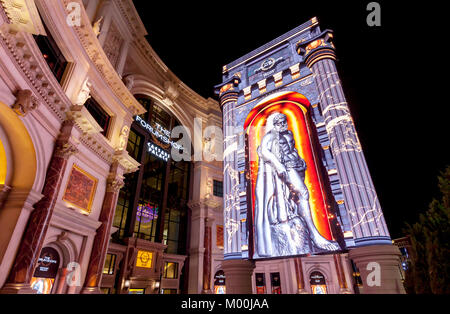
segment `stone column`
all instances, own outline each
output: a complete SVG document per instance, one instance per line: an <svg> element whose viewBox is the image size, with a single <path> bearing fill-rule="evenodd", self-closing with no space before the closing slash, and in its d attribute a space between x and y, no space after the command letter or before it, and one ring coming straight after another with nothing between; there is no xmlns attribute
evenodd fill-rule
<svg viewBox="0 0 450 314"><path fill-rule="evenodd" d="M213 220L209 218L205 218L205 227L204 242L204 246L205 250L203 256L203 287L202 294L212 294L211 285L211 252L212 246L211 248L212 240L212 224Z"/></svg>
<svg viewBox="0 0 450 314"><path fill-rule="evenodd" d="M224 259L232 258L242 258L241 248L240 227L240 210L239 187L239 174L237 168L237 148L232 148L237 142L237 136L234 132L235 122L235 109L238 97L240 78L235 76L228 81L216 87L216 93L219 94L221 107L223 114L224 152L223 160L224 182L223 180L224 204Z"/></svg>
<svg viewBox="0 0 450 314"><path fill-rule="evenodd" d="M338 254L334 254L333 256L337 275L340 288L340 293L343 294L348 294L350 293L345 276L344 270L342 266L341 256Z"/></svg>
<svg viewBox="0 0 450 314"><path fill-rule="evenodd" d="M100 285L103 268L110 238L110 234L120 189L122 188L124 184L122 174L123 172L116 160L111 167L111 171L107 181L107 187L100 215L98 220L102 223L98 230L94 239L93 245L82 294L101 294Z"/></svg>
<svg viewBox="0 0 450 314"><path fill-rule="evenodd" d="M53 155L48 168L42 194L44 195L42 199L36 203L32 211L15 259L6 284L0 293L15 293L19 294L26 293L34 293L30 286L34 272L45 238L57 199L69 157L77 152L76 144L71 135L74 128L74 122L68 120L63 123L61 133L56 143Z"/></svg>
<svg viewBox="0 0 450 314"><path fill-rule="evenodd" d="M335 63L336 57L334 46L332 42L333 34L329 30L310 41L297 46L299 54L304 58L304 62L310 67L313 73L315 82L318 88L320 104L330 142L330 146L335 159L346 206L352 227L353 235L356 245L390 244L391 240L376 192L369 171L348 105L343 92L341 81L338 75Z"/></svg>
<svg viewBox="0 0 450 314"><path fill-rule="evenodd" d="M376 245L356 248L349 251L349 258L353 260L357 267L359 268L363 285L363 294L405 294L406 292L400 277L400 261L401 253L397 246L391 245ZM379 281L377 280L378 272L379 270Z"/></svg>
<svg viewBox="0 0 450 314"><path fill-rule="evenodd" d="M303 58L307 66L312 70L315 82L318 88L320 104L330 142L330 146L336 162L338 175L340 180L346 206L352 227L353 236L356 247L349 252L356 256L363 254L373 254L371 258L373 262L379 259L393 261L397 259L397 253L391 242L390 236L362 149L350 111L335 64L336 58L335 48L332 41L333 33L327 30L309 41L299 43L296 50ZM382 273L390 274L395 282L392 286L403 287L399 273L392 271L389 263L382 263L382 268L386 265L387 269L381 269ZM389 251L393 254L388 258ZM374 289L368 289L367 291L374 291Z"/></svg>
<svg viewBox="0 0 450 314"><path fill-rule="evenodd" d="M190 224L191 235L190 237L189 260L189 269L188 292L190 294L200 294L203 288L203 273L202 275L204 256L205 250L203 241L205 228L204 224L205 222L205 205L201 202L192 202L187 203L192 212Z"/></svg>
<svg viewBox="0 0 450 314"><path fill-rule="evenodd" d="M59 269L59 274L58 285L55 294L64 294L63 290L65 286L68 270L66 267Z"/></svg>
<svg viewBox="0 0 450 314"><path fill-rule="evenodd" d="M230 259L222 261L222 268L225 274L226 279L226 294L252 294L252 280L251 280L254 268L255 268L254 262L246 260L238 259Z"/></svg>
<svg viewBox="0 0 450 314"><path fill-rule="evenodd" d="M301 258L294 258L295 268L297 281L298 289L298 294L307 294L309 293L305 290L304 277L303 271Z"/></svg>

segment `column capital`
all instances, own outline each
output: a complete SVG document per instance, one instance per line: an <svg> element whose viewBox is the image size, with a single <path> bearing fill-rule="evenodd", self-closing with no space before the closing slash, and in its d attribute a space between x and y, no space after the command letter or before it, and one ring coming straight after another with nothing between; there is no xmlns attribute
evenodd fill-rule
<svg viewBox="0 0 450 314"><path fill-rule="evenodd" d="M71 120L65 120L61 127L61 131L56 141L56 145L54 153L55 156L62 158L67 160L70 156L76 154L78 151L77 147L79 143L79 141L73 137L72 133L75 126L75 122Z"/></svg>
<svg viewBox="0 0 450 314"><path fill-rule="evenodd" d="M303 41L298 42L296 46L297 53L302 56L306 65L310 68L316 62L323 59L329 59L336 60L335 46L332 41L333 37L333 32L330 30L326 30L320 34L309 40Z"/></svg>
<svg viewBox="0 0 450 314"><path fill-rule="evenodd" d="M229 102L237 101L239 92L239 85L241 81L240 73L239 73L230 78L221 84L215 86L215 94L219 96L220 103L221 109L222 109L225 104Z"/></svg>

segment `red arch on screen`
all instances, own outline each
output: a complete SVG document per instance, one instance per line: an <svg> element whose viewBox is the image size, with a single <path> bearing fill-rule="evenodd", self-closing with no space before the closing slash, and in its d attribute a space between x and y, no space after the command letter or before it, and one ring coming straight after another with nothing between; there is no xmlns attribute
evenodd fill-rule
<svg viewBox="0 0 450 314"><path fill-rule="evenodd" d="M311 137L315 132L312 131L313 124L309 116L310 103L307 98L298 93L293 92L289 92L281 95L272 97L265 100L252 109L245 121L244 128L248 136L248 156L250 172L252 208L252 220L254 216L255 190L259 159L256 150L260 143L262 138L267 119L270 114L276 111L284 113L287 117L289 130L291 130L294 136L297 150L302 158L307 162L307 169L305 177L305 183L309 191L310 197L309 202L312 216L314 223L320 234L328 240L332 240L332 234L329 222L329 215L328 211L329 205L323 181L320 176L321 162L319 157L314 148L314 144L316 140Z"/></svg>

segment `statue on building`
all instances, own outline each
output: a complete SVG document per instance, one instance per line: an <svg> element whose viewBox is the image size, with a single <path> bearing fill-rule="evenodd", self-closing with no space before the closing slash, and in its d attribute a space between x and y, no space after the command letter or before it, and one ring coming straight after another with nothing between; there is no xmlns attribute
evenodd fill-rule
<svg viewBox="0 0 450 314"><path fill-rule="evenodd" d="M128 90L130 90L130 92L134 85L134 76L131 74L126 76L123 79L123 81Z"/></svg>
<svg viewBox="0 0 450 314"><path fill-rule="evenodd" d="M255 192L255 216L256 252L261 257L284 256L306 254L313 252L313 246L321 250L331 251L339 248L337 244L325 239L316 228L313 221L309 203L309 192L304 181L307 168L306 162L301 158L295 146L295 140L292 132L288 129L287 116L276 111L267 118L266 132L257 150L259 157L259 166Z"/></svg>
<svg viewBox="0 0 450 314"><path fill-rule="evenodd" d="M90 89L92 85L91 84L88 79L86 79L83 84L77 97L76 102L75 104L78 106L83 106L87 100L91 97L90 93L91 91Z"/></svg>
<svg viewBox="0 0 450 314"><path fill-rule="evenodd" d="M128 137L130 129L129 127L125 125L122 129L120 134L119 141L119 145L118 150L121 151L126 149L128 140Z"/></svg>
<svg viewBox="0 0 450 314"><path fill-rule="evenodd" d="M103 19L103 16L101 17L95 22L93 26L93 30L96 36L98 37L101 31L101 23Z"/></svg>

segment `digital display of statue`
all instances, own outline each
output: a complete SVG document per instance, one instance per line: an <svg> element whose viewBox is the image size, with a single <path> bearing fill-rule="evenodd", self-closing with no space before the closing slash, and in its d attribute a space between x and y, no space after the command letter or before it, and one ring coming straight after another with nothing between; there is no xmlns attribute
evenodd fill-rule
<svg viewBox="0 0 450 314"><path fill-rule="evenodd" d="M246 124L247 129L250 160L250 176L253 224L253 258L269 258L283 256L293 256L338 251L340 247L333 237L329 218L333 216L329 212L330 197L325 190L323 181L319 171L321 166L312 139L311 124L308 120L306 105L290 101L284 101L268 104L262 111L259 107L256 114L250 114Z"/></svg>

